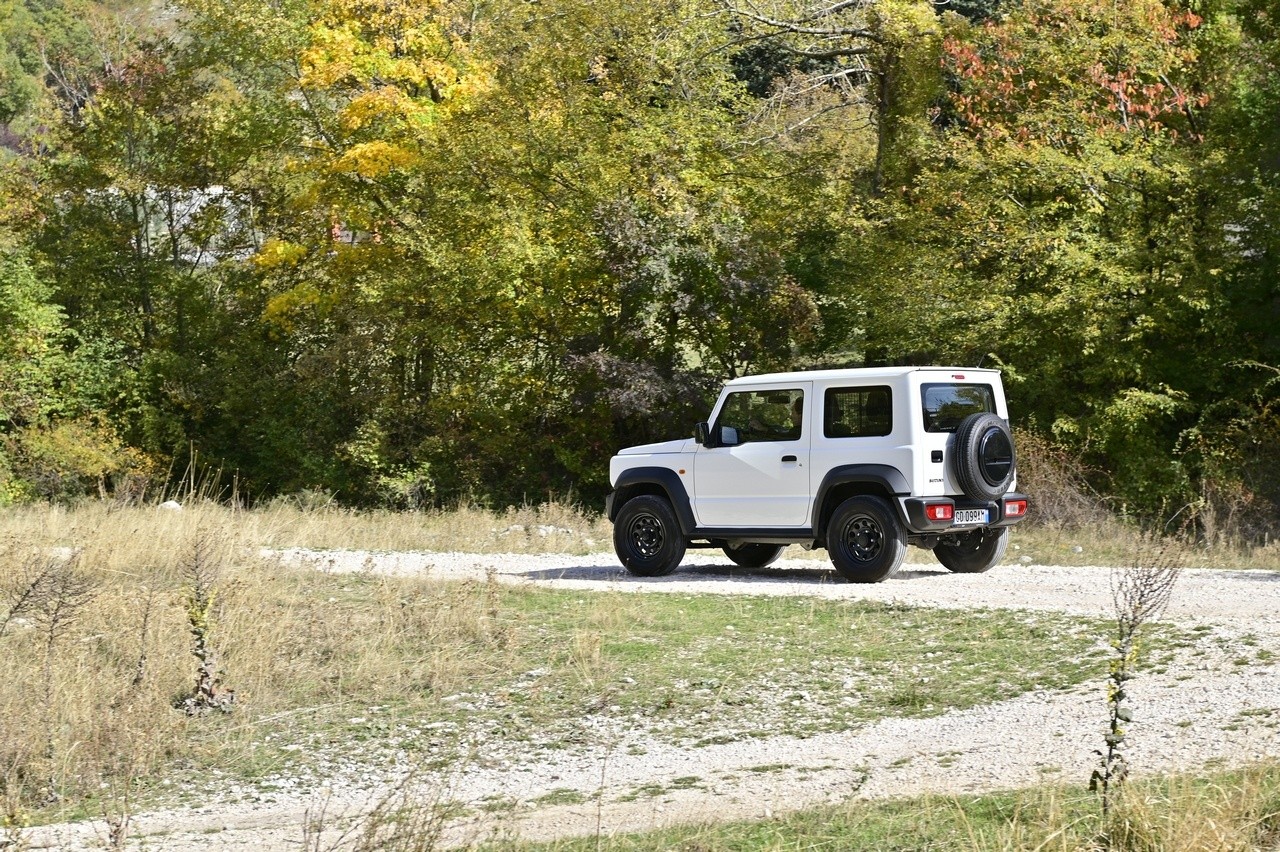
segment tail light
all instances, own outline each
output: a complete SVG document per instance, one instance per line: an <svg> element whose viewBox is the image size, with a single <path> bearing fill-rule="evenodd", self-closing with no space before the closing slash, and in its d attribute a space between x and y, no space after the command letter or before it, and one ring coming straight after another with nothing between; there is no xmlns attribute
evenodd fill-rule
<svg viewBox="0 0 1280 852"><path fill-rule="evenodd" d="M1008 500L1004 502L1004 517L1009 518L1021 517L1026 514L1029 502L1025 499L1016 499L1014 500Z"/></svg>
<svg viewBox="0 0 1280 852"><path fill-rule="evenodd" d="M928 520L936 522L953 520L954 514L954 505L949 502L944 503L936 503L926 504L925 509L925 515Z"/></svg>

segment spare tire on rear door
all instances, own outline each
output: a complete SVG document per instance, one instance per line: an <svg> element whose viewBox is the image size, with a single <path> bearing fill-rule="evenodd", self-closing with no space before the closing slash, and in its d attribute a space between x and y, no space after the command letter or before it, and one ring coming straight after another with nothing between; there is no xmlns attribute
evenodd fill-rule
<svg viewBox="0 0 1280 852"><path fill-rule="evenodd" d="M1015 477L1015 455L1011 431L1006 421L993 413L975 413L964 419L956 429L953 457L956 477L964 494L975 500L995 500L1007 492Z"/></svg>

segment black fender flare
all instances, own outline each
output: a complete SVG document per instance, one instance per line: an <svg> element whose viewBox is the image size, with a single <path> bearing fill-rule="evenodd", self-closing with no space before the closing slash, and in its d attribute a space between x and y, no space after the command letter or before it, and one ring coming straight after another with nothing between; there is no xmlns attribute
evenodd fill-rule
<svg viewBox="0 0 1280 852"><path fill-rule="evenodd" d="M685 535L691 534L697 527L691 503L684 484L679 475L673 469L662 467L639 467L625 470L620 474L612 492L608 496L606 502L606 513L611 522L615 520L622 505L633 496L641 494L661 494L668 499Z"/></svg>
<svg viewBox="0 0 1280 852"><path fill-rule="evenodd" d="M815 535L820 539L825 536L825 518L831 514L826 508L827 495L834 489L847 484L875 485L873 493L882 491L891 498L910 494L910 485L904 475L896 467L879 464L853 464L833 468L826 474L815 495L812 511L812 526ZM890 499L891 509L905 523L898 500Z"/></svg>

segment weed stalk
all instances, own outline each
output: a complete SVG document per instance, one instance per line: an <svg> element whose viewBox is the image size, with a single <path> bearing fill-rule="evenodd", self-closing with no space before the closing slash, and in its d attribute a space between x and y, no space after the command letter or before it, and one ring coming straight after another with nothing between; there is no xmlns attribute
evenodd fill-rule
<svg viewBox="0 0 1280 852"><path fill-rule="evenodd" d="M192 652L198 661L194 691L177 705L189 715L202 715L212 710L230 713L235 700L235 690L222 689L217 667L216 652L210 640L213 611L217 596L218 566L211 555L212 544L207 534L201 533L195 537L184 567L189 582L186 601L188 625L193 641Z"/></svg>
<svg viewBox="0 0 1280 852"><path fill-rule="evenodd" d="M54 674L54 663L59 642L76 617L80 609L94 596L93 584L76 570L78 558L74 555L67 560L49 563L38 586L34 587L26 599L31 605L32 620L39 627L43 651L41 685L41 712L45 733L45 755L50 767L47 794L49 802L57 801L59 796L57 780L53 773L57 755L57 725L54 717L56 689Z"/></svg>
<svg viewBox="0 0 1280 852"><path fill-rule="evenodd" d="M1104 749L1096 750L1100 762L1090 778L1090 790L1099 793L1104 821L1110 814L1116 791L1128 775L1129 768L1123 750L1126 740L1126 727L1134 718L1127 685L1134 676L1139 656L1139 638L1144 626L1161 615L1168 604L1181 569L1176 542L1166 539L1158 543L1144 537L1131 564L1113 571L1111 581L1116 620L1116 632L1112 642L1113 654L1107 685L1108 721Z"/></svg>

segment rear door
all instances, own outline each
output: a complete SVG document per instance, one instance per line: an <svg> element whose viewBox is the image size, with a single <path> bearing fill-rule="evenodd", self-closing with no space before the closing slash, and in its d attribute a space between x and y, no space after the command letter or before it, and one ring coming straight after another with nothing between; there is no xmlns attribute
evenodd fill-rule
<svg viewBox="0 0 1280 852"><path fill-rule="evenodd" d="M949 375L940 373L935 377L927 374L920 386L922 431L918 445L923 451L920 455L929 459L928 482L917 486L917 493L925 495L959 495L962 490L955 476L952 455L955 451L954 435L960 423L972 414L985 412L1003 414L997 411L997 398L994 386L982 373Z"/></svg>

